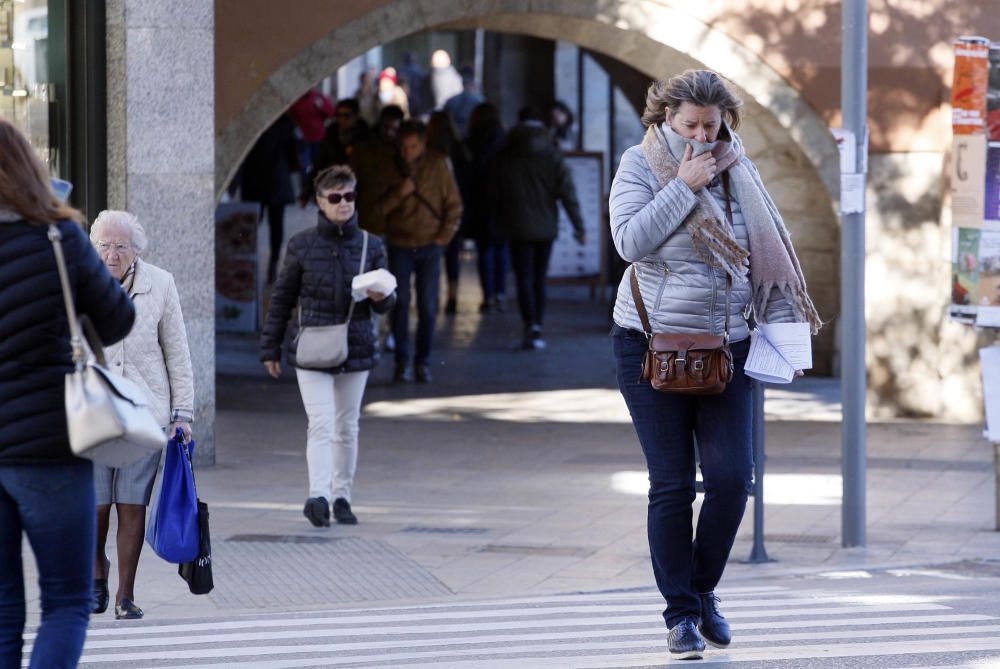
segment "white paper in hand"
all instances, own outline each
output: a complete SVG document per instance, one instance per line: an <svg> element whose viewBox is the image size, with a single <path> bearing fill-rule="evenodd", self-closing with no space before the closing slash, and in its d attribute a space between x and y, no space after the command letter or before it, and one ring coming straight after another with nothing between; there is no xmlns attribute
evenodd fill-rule
<svg viewBox="0 0 1000 669"><path fill-rule="evenodd" d="M761 333L754 330L751 334L751 344L747 360L744 366L745 374L760 381L768 383L790 383L797 369L787 361L773 344Z"/></svg>
<svg viewBox="0 0 1000 669"><path fill-rule="evenodd" d="M352 281L352 296L355 301L359 301L367 299L367 291L373 291L386 295L391 294L397 287L397 281L394 275L384 269L377 269L362 274L356 275Z"/></svg>

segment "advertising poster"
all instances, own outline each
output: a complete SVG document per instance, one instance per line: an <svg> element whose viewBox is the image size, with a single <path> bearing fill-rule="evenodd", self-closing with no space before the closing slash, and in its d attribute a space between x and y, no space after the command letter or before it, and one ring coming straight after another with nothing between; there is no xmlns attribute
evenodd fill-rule
<svg viewBox="0 0 1000 669"><path fill-rule="evenodd" d="M1000 43L995 42L990 46L989 59L989 70L987 104L987 130L988 138L992 141L1000 141Z"/></svg>
<svg viewBox="0 0 1000 669"><path fill-rule="evenodd" d="M978 300L979 272L979 247L981 230L974 228L953 228L954 239L953 244L951 302L950 314L953 319L969 323L974 322Z"/></svg>
<svg viewBox="0 0 1000 669"><path fill-rule="evenodd" d="M257 258L256 254L259 207L256 203L229 202L218 205L216 213L216 330L231 332L255 332L257 328Z"/></svg>
<svg viewBox="0 0 1000 669"><path fill-rule="evenodd" d="M552 279L580 279L600 276L602 272L602 243L604 239L604 207L606 200L602 186L603 153L569 152L565 154L566 164L572 174L586 233L586 246L580 246L573 237L574 229L563 207L559 206L559 228L558 237L553 246L548 275Z"/></svg>
<svg viewBox="0 0 1000 669"><path fill-rule="evenodd" d="M987 149L985 173L984 204L984 219L988 221L1000 222L1000 142L990 142Z"/></svg>
<svg viewBox="0 0 1000 669"><path fill-rule="evenodd" d="M985 134L985 123L989 74L989 62L990 42L984 38L976 37L965 37L955 40L955 61L952 94L953 131L955 135Z"/></svg>
<svg viewBox="0 0 1000 669"><path fill-rule="evenodd" d="M987 142L985 135L955 135L953 142L950 182L952 218L954 226L965 227L981 227L985 208L985 191Z"/></svg>

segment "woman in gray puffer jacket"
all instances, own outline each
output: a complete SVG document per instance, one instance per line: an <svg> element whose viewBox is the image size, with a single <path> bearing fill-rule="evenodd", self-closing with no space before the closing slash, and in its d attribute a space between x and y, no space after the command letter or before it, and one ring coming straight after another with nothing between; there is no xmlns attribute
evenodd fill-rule
<svg viewBox="0 0 1000 669"><path fill-rule="evenodd" d="M706 643L725 648L732 638L713 591L722 575L752 487L751 383L742 372L749 348L749 332L742 313L751 304L760 322L809 322L814 332L821 326L782 219L736 134L742 104L716 73L698 69L649 86L643 124L648 128L643 143L625 151L610 194L611 232L619 254L632 264L620 284L614 311L613 340L619 386L631 414L649 469L648 534L655 578L668 607L664 610L670 654L678 659L701 658ZM664 394L639 377L648 342L630 290L634 272L653 332L722 335L728 326L736 374L722 395ZM692 504L695 498L695 436L706 490L694 538L692 534Z"/></svg>
<svg viewBox="0 0 1000 669"><path fill-rule="evenodd" d="M316 527L330 526L330 499L336 521L346 524L358 523L350 504L358 447L358 423L365 384L377 358L377 336L372 321L373 313L384 314L395 304L395 293L387 295L369 291L367 297L352 308L351 282L362 266L362 252L367 243L363 272L386 268L386 258L381 239L359 229L355 209L356 177L349 167L340 165L323 170L315 179L317 203L320 209L318 224L290 238L285 259L275 285L261 340L260 358L269 374L276 379L281 375L280 358L285 335L294 308L299 305L303 326L324 326L348 322L348 358L334 369L306 369L296 364L295 351L299 327L298 318L292 327L287 361L294 367L308 420L307 453L309 493L303 513Z"/></svg>

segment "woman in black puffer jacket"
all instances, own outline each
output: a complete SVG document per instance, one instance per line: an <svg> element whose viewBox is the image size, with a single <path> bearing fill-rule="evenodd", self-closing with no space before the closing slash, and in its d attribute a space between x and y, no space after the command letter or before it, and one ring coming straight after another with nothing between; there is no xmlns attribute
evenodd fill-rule
<svg viewBox="0 0 1000 669"><path fill-rule="evenodd" d="M135 311L127 295L104 266L78 222L80 213L59 202L49 186L48 172L22 134L9 123L0 118L0 667L20 667L26 611L21 551L23 534L28 537L38 567L42 615L31 655L31 668L62 669L76 667L83 647L91 606L96 527L92 462L73 457L69 443L64 394L66 374L73 370L69 326L53 247L47 235L50 222L58 227L76 309L81 316L88 316L105 346L123 339L132 326Z"/></svg>
<svg viewBox="0 0 1000 669"><path fill-rule="evenodd" d="M317 527L330 526L330 499L337 522L356 525L357 519L350 506L352 484L356 468L360 409L368 374L377 361L377 335L372 321L373 313L384 314L395 304L395 294L386 295L369 291L367 299L357 302L351 312L351 282L361 267L362 251L367 237L364 272L386 268L386 257L381 240L358 229L355 207L356 177L347 166L333 166L320 173L315 180L316 200L320 209L318 225L295 235L289 240L285 260L273 289L270 307L261 339L261 359L272 378L281 375L280 359L286 332L295 306L299 304L303 326L323 326L346 322L350 312L347 359L339 366L325 370L306 369L295 364L299 317L293 322L286 354L296 373L308 419L307 460L310 490L303 514Z"/></svg>

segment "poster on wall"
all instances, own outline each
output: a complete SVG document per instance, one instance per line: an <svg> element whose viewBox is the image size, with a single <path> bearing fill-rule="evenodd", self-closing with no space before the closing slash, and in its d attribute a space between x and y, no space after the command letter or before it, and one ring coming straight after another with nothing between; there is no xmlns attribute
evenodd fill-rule
<svg viewBox="0 0 1000 669"><path fill-rule="evenodd" d="M981 227L985 208L985 189L987 142L984 135L956 135L953 141L950 179L952 220L955 226L968 227Z"/></svg>
<svg viewBox="0 0 1000 669"><path fill-rule="evenodd" d="M975 319L978 301L979 275L979 246L981 230L976 228L953 228L953 243L951 301L950 315L952 319L972 324Z"/></svg>
<svg viewBox="0 0 1000 669"><path fill-rule="evenodd" d="M1000 141L1000 42L995 42L990 45L989 58L989 69L987 103L987 130L988 138L992 141Z"/></svg>
<svg viewBox="0 0 1000 669"><path fill-rule="evenodd" d="M985 175L984 200L984 220L1000 223L1000 142L990 142L987 148Z"/></svg>
<svg viewBox="0 0 1000 669"><path fill-rule="evenodd" d="M978 308L976 318L976 326L995 327L1000 326L1000 230L984 228L981 232L979 242L979 271L977 297Z"/></svg>
<svg viewBox="0 0 1000 669"><path fill-rule="evenodd" d="M989 67L990 41L981 37L961 37L954 41L955 64L952 91L952 122L954 135L985 134L986 123L987 97L989 82Z"/></svg>
<svg viewBox="0 0 1000 669"><path fill-rule="evenodd" d="M554 279L570 279L597 278L602 275L602 247L604 238L604 206L606 201L602 185L603 173L603 153L569 152L565 154L566 164L572 174L586 234L586 245L580 246L575 240L573 227L563 207L559 206L559 226L558 237L553 247L548 276Z"/></svg>
<svg viewBox="0 0 1000 669"><path fill-rule="evenodd" d="M249 333L257 331L257 238L259 207L257 203L228 202L219 205L216 210L216 330L223 332L239 332Z"/></svg>

